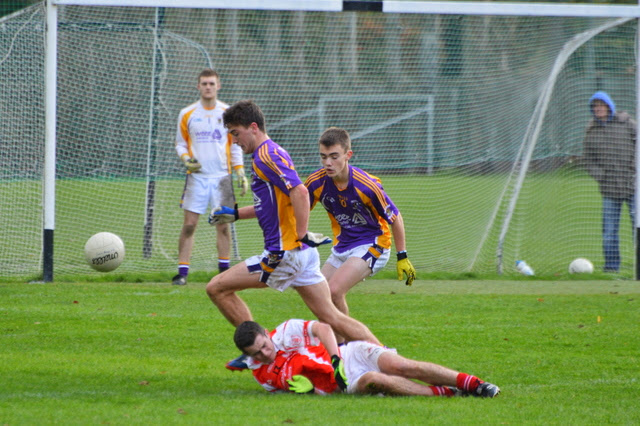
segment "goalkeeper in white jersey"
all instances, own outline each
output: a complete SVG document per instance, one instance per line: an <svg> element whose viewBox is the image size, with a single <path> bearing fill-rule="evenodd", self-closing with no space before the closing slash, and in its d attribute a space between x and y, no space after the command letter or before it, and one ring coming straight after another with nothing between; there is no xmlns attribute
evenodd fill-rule
<svg viewBox="0 0 640 426"><path fill-rule="evenodd" d="M220 88L220 79L217 71L206 69L199 74L197 88L200 94L199 101L181 110L178 121L176 140L176 151L186 168L186 180L180 206L184 209L184 220L179 239L178 273L172 280L173 285L186 285L195 232L200 215L209 213L211 209L223 205L234 205L233 184L231 179L235 178L243 196L248 191L248 182L244 171L242 149L233 143L222 121L222 115L228 105L217 100L217 93ZM229 224L216 224L217 238L218 266L219 273L229 268L230 261L231 239Z"/></svg>

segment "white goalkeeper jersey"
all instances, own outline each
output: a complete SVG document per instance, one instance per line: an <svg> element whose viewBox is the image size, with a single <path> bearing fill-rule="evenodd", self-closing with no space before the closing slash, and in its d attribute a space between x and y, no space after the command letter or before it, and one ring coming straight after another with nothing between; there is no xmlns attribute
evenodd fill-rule
<svg viewBox="0 0 640 426"><path fill-rule="evenodd" d="M202 166L199 172L194 174L200 177L219 178L231 173L231 170L243 166L243 154L240 147L232 143L232 139L223 124L222 116L228 105L218 100L214 109L207 109L198 101L180 111L178 122L176 140L176 152L181 159L186 155L197 160Z"/></svg>

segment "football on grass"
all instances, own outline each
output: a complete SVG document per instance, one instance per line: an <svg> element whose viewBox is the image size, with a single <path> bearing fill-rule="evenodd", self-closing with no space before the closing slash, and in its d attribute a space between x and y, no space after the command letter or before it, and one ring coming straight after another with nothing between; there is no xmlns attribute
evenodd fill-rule
<svg viewBox="0 0 640 426"><path fill-rule="evenodd" d="M107 272L112 271L119 267L123 260L125 255L125 249L123 241L115 234L108 232L100 232L89 238L85 245L84 250L86 260L91 267L96 270L102 272Z"/></svg>
<svg viewBox="0 0 640 426"><path fill-rule="evenodd" d="M594 268L592 263L588 259L582 258L577 258L570 263L569 268L569 272L573 274L578 273L593 273Z"/></svg>

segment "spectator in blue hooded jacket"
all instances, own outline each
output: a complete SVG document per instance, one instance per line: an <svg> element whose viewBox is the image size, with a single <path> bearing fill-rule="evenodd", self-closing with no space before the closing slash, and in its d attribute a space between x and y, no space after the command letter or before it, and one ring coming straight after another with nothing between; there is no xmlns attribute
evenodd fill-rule
<svg viewBox="0 0 640 426"><path fill-rule="evenodd" d="M635 167L636 122L625 112L617 112L615 104L608 94L602 91L598 91L589 100L590 109L593 116L587 127L584 142L584 160L587 171L598 183L603 202L602 214L603 249L605 261L604 272L618 272L620 267L619 232L619 227L622 205L626 202L628 207L633 228L635 213Z"/></svg>

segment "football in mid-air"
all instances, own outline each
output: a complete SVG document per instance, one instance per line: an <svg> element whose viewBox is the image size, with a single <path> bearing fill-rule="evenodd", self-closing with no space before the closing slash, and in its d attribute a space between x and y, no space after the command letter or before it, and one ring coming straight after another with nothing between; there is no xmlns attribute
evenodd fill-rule
<svg viewBox="0 0 640 426"><path fill-rule="evenodd" d="M96 270L102 272L107 272L112 271L119 267L124 259L125 253L125 249L124 244L121 238L114 234L109 232L100 232L89 238L85 245L84 250L86 260L91 267Z"/></svg>
<svg viewBox="0 0 640 426"><path fill-rule="evenodd" d="M589 273L587 274L593 273L594 269L593 265L588 259L582 258L577 258L571 262L569 266L569 271L571 274L580 273Z"/></svg>

